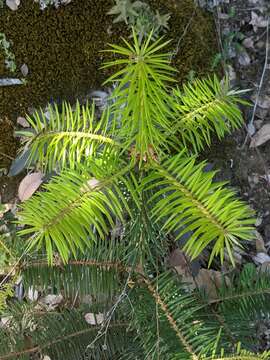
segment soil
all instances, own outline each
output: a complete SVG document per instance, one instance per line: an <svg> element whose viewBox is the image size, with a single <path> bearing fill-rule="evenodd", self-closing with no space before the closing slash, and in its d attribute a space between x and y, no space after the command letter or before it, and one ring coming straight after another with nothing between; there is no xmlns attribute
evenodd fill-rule
<svg viewBox="0 0 270 360"><path fill-rule="evenodd" d="M7 124L16 123L17 116L23 116L38 107L43 107L49 102L74 101L93 89L101 88L103 82L109 75L108 70L99 70L103 62L109 59L107 53L101 52L110 43L119 44L121 36L128 38L127 28L121 23L113 24L112 17L106 14L113 4L113 0L74 0L66 6L62 6L57 9L50 7L44 11L40 10L38 4L31 0L22 0L19 9L14 12L5 6L0 12L0 30L12 44L11 49L15 56L17 68L16 73L10 74L5 68L3 55L0 51L0 77L8 77L23 78L19 68L25 63L29 70L25 84L18 86L0 87L0 116L1 121L0 142L1 148L0 159L2 166L8 168L15 153L18 143L13 137L13 127ZM161 13L171 13L170 29L165 37L172 39L169 50L174 50L180 37L185 33L178 46L178 52L173 59L173 65L178 69L177 80L181 83L187 79L191 70L199 77L209 73L217 48L213 19L210 14L198 8L194 9L194 0L173 1L150 0L150 4L155 9L159 9ZM2 176L0 180L0 194L3 201L12 198L16 193L16 187L7 186L6 183L17 184L15 180Z"/></svg>
<svg viewBox="0 0 270 360"><path fill-rule="evenodd" d="M270 93L270 70L269 65L265 68L267 31L266 20L269 16L270 6L269 1L261 0L223 0L219 7L212 9L215 17L217 32L220 36L220 43L224 45L229 33L241 34L241 39L231 46L230 52L235 54L226 61L235 73L236 77L233 81L236 87L242 89L250 89L244 96L250 105L243 107L243 112L245 123L244 127L222 141L214 143L205 155L217 168L221 169L219 177L222 180L228 180L235 188L241 197L248 202L255 211L255 216L257 220L257 229L262 235L266 247L269 251L270 245L270 177L270 141L256 148L250 148L250 141L253 134L248 134L247 127L252 118L256 97L259 105ZM257 106L254 119L255 133L265 124L270 123L270 101L268 106ZM253 242L247 255L251 258L256 253L255 242ZM251 19L257 16L259 17L259 26L254 26ZM242 55L247 53L249 61L243 64L241 60ZM267 56L270 60L270 51ZM228 16L233 11L234 15ZM263 78L262 78L263 70L265 70ZM250 39L252 46L244 44L250 44ZM262 86L259 86L262 79Z"/></svg>

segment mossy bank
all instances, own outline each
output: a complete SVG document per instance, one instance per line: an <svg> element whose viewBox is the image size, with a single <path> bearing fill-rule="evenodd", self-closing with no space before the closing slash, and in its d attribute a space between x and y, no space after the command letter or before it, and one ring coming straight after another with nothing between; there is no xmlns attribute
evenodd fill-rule
<svg viewBox="0 0 270 360"><path fill-rule="evenodd" d="M3 54L0 50L0 77L16 77L23 78L19 68L25 63L29 70L25 85L5 87L0 87L0 119L7 118L15 123L16 116L23 116L32 108L43 106L49 102L65 100L73 101L82 97L93 88L100 88L102 83L109 74L104 70L99 69L108 55L100 51L106 48L108 43L119 43L121 36L127 37L128 33L124 24L113 24L113 18L106 14L113 4L113 0L73 0L69 5L56 8L51 7L42 12L33 0L21 0L21 4L18 10L14 12L7 7L0 9L0 30L12 44L11 50L15 55L17 68L16 73L11 74L5 69ZM169 50L174 50L178 43L178 52L172 62L178 71L177 78L181 82L186 79L191 70L198 76L202 76L209 71L216 49L214 25L210 15L202 12L198 7L195 11L193 0L149 0L149 4L154 8L158 8L161 13L171 13L171 18L169 24L170 30L165 37L172 39ZM1 152L13 156L14 143L8 143L2 122L0 135ZM4 159L0 153L0 161Z"/></svg>

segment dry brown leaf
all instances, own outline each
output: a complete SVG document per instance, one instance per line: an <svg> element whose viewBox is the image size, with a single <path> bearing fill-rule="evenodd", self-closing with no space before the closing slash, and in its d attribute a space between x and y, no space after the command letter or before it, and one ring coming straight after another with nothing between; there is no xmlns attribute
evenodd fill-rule
<svg viewBox="0 0 270 360"><path fill-rule="evenodd" d="M261 234L257 231L255 231L256 237L256 251L257 253L264 252L262 253L267 253L267 249L266 251L264 240Z"/></svg>
<svg viewBox="0 0 270 360"><path fill-rule="evenodd" d="M218 294L217 290L221 287L224 281L225 281L227 285L229 284L229 280L227 276L226 278L221 272L213 270L204 269L200 269L199 273L198 274L195 279L196 283L197 284L199 288L204 289L209 298L210 299L214 299L218 298Z"/></svg>
<svg viewBox="0 0 270 360"><path fill-rule="evenodd" d="M190 266L187 261L187 259L183 252L179 249L175 249L175 250L171 252L167 259L167 265L174 268L176 272L180 275L182 280L185 284L185 288L188 290L192 290L196 288L196 286L194 282L194 278L190 271Z"/></svg>
<svg viewBox="0 0 270 360"><path fill-rule="evenodd" d="M261 129L257 131L257 132L253 137L251 140L250 147L251 148L257 147L263 144L267 141L270 140L270 124L264 124Z"/></svg>
<svg viewBox="0 0 270 360"><path fill-rule="evenodd" d="M40 172L34 172L36 173L29 174L24 177L19 186L18 192L18 196L21 201L25 201L30 198L39 187L42 183L43 174Z"/></svg>

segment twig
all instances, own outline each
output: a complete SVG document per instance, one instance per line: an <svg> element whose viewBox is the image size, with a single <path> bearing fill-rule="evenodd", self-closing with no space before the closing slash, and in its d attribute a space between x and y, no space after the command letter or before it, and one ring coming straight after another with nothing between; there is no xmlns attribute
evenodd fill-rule
<svg viewBox="0 0 270 360"><path fill-rule="evenodd" d="M176 49L172 52L170 58L170 63L172 60L177 54L179 50L181 41L182 41L186 34L190 26L196 12L197 8L197 6L199 5L195 4L195 7L191 16L183 32L176 45Z"/></svg>

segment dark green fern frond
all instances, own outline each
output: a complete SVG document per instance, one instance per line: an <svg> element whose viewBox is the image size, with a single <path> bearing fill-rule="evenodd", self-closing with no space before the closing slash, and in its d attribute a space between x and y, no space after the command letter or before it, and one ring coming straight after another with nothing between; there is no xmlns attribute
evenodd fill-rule
<svg viewBox="0 0 270 360"><path fill-rule="evenodd" d="M24 310L21 314L21 319L14 322L12 317L8 324L0 329L0 360L28 359L34 356L43 358L46 355L55 360L81 360L85 359L94 360L107 360L118 359L124 350L129 337L133 335L127 331L127 324L124 320L113 315L109 322L106 319L106 313L92 313L92 321L90 325L86 320L85 315L91 311L71 309L60 312L49 312L45 313L36 311L28 311ZM104 323L106 326L106 333L105 330Z"/></svg>
<svg viewBox="0 0 270 360"><path fill-rule="evenodd" d="M55 293L60 293L71 300L75 298L79 299L85 295L89 295L98 302L100 297L104 300L107 299L111 300L121 289L121 282L125 277L126 268L121 260L123 257L121 244L113 239L109 239L105 241L101 239L97 239L95 244L85 250L83 255L79 254L76 258L70 258L67 264L63 264L55 259L53 265L49 266L46 258L42 257L33 258L32 255L30 259L26 258L24 262L20 267L23 272L23 279L25 288L32 287L37 290L42 290L45 292L49 289L54 289Z"/></svg>
<svg viewBox="0 0 270 360"><path fill-rule="evenodd" d="M220 317L234 338L241 343L244 347L250 351L259 351L261 338L258 335L258 330L261 323L269 318L270 308L270 278L268 272L258 272L255 266L251 264L247 264L240 274L229 281L223 283L223 286L219 290L219 295L217 299L213 299L209 301L209 305Z"/></svg>
<svg viewBox="0 0 270 360"><path fill-rule="evenodd" d="M155 152L160 153L160 148L166 146L167 142L165 133L171 129L171 111L169 106L172 100L167 91L167 83L174 81L172 75L175 70L169 65L169 57L167 53L158 52L166 46L169 42L164 42L160 39L154 42L151 42L152 33L140 46L137 36L133 30L134 44L130 44L124 39L125 47L114 45L110 45L112 54L121 55L121 59L107 63L104 67L123 66L123 68L110 77L106 82L116 82L117 86L112 95L115 102L113 109L115 121L120 121L120 125L118 134L127 148L134 145L135 149L134 153L140 155L142 160L143 156L152 156L150 146Z"/></svg>
<svg viewBox="0 0 270 360"><path fill-rule="evenodd" d="M109 111L104 111L100 120L95 120L95 110L93 106L80 106L78 101L74 110L69 103L63 103L61 113L60 113L57 105L49 106L48 110L49 116L48 120L44 113L35 112L32 117L28 116L27 119L32 128L32 131L20 131L19 134L25 137L26 146L30 149L29 163L38 161L41 168L44 172L67 167L74 169L82 162L86 162L90 159L97 158L102 154L110 154L113 150L113 148L119 146L109 133Z"/></svg>
<svg viewBox="0 0 270 360"><path fill-rule="evenodd" d="M127 265L131 266L135 264L139 264L143 267L152 268L156 269L167 255L169 247L169 240L164 231L161 230L161 223L153 222L150 216L151 214L151 210L147 204L148 200L152 193L142 192L141 194L140 205L134 209L132 218L125 226L125 230L123 236L122 247L125 248L125 254L124 261Z"/></svg>
<svg viewBox="0 0 270 360"><path fill-rule="evenodd" d="M175 113L176 124L173 129L184 145L193 149L193 151L197 152L203 149L205 145L209 146L211 142L211 138L214 133L220 139L228 133L240 127L243 123L243 117L238 105L245 102L238 96L242 91L229 90L229 82L226 78L222 83L215 77L212 79L196 80L183 86L183 90L176 89L174 92L176 103L174 107Z"/></svg>
<svg viewBox="0 0 270 360"><path fill-rule="evenodd" d="M134 325L138 333L138 339L141 343L145 353L145 358L170 360L173 359L188 359L199 360L201 355L205 355L210 354L215 345L216 337L219 331L218 326L214 327L209 327L206 322L202 321L199 314L200 306L193 295L186 292L183 288L183 284L177 280L173 274L168 273L164 273L151 281L145 276L143 280L146 286L134 290L134 294L130 296L134 309Z"/></svg>
<svg viewBox="0 0 270 360"><path fill-rule="evenodd" d="M204 172L205 162L196 164L196 157L184 157L183 152L166 161L162 164L153 163L154 168L144 180L144 187L154 189L155 193L150 200L153 205L152 218L157 221L163 219L165 223L164 226L168 231L178 231L177 239L189 232L191 233L184 247L187 252L193 258L197 257L210 243L213 246L210 258L210 264L214 256L220 255L221 261L223 261L224 255L224 248L226 248L232 262L233 262L232 250L235 245L241 245L240 240L248 240L252 238L252 226L254 221L251 217L251 210L242 202L236 199L234 192L224 187L224 183L213 182L215 172Z"/></svg>
<svg viewBox="0 0 270 360"><path fill-rule="evenodd" d="M121 188L129 180L123 178L128 168L123 169L116 174L110 173L110 169L103 169L96 167L92 164L91 168L82 168L78 171L69 170L62 173L61 176L55 176L49 184L43 186L44 191L37 194L23 204L19 222L24 225L24 229L20 231L20 235L31 235L29 239L30 249L34 248L36 249L45 248L47 253L49 263L53 264L53 255L56 250L65 264L68 260L71 253L76 256L77 249L81 251L95 243L97 235L103 239L110 229L114 227L116 218L123 220L123 213L128 210L127 202ZM130 185L129 190L133 187Z"/></svg>

